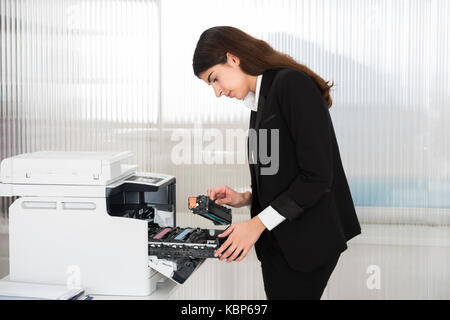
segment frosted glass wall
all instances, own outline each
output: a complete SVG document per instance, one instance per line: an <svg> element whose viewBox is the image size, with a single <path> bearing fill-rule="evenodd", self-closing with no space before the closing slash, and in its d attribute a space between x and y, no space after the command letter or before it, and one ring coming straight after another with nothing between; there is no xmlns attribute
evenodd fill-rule
<svg viewBox="0 0 450 320"><path fill-rule="evenodd" d="M136 156L131 162L139 164L143 170L149 170L158 163L155 156L159 147L160 100L159 61L159 11L157 1L61 0L0 0L1 19L1 92L0 155L2 159L17 154L42 150L81 151L133 151ZM10 199L0 198L4 208L10 203Z"/></svg>
<svg viewBox="0 0 450 320"><path fill-rule="evenodd" d="M217 100L211 87L195 77L192 70L192 55L199 36L208 27L229 24L267 41L277 49L289 54L335 84L331 92L334 102L331 112L344 166L364 233L352 242L339 265L326 293L328 298L411 298L450 297L449 256L439 250L450 247L450 146L450 89L450 3L446 0L263 0L259 1L107 0L0 0L1 44L1 85L0 158L40 150L105 151L133 151L136 157L129 162L139 164L140 170L169 173L177 176L177 221L180 226L213 227L209 222L187 212L187 196L205 194L207 188L226 184L240 191L247 190L250 184L249 166L236 160L246 153L242 138L228 149L227 129L246 133L250 111L239 102L223 97ZM234 298L265 299L259 264L252 250L242 264L222 264L210 261L177 293L179 298ZM381 290L369 290L366 286L368 265L379 265L384 274ZM190 145L189 162L174 162L174 151L182 143ZM249 212L245 209L233 210L234 222L249 219ZM7 207L11 201L2 199L0 203L5 224ZM222 147L211 149L211 141L222 141ZM228 156L235 159L230 163L218 161ZM191 140L182 141L183 134L190 136Z"/></svg>
<svg viewBox="0 0 450 320"><path fill-rule="evenodd" d="M327 80L333 80L336 85L332 90L334 105L331 111L346 170L356 203L360 206L385 207L450 208L450 197L449 164L450 155L448 122L450 118L450 90L446 89L450 81L450 25L448 21L450 4L446 1L277 1L221 1L217 2L205 1L188 2L178 1L162 1L162 32L163 72L162 87L165 125L181 126L195 122L226 126L238 123L247 126L248 111L238 102L231 101L227 98L216 99L211 88L202 82L192 80L191 54L179 55L180 47L192 53L201 31L215 25L233 25L267 41L280 51L286 52L318 73ZM176 22L184 28L170 28ZM178 107L183 100L183 108ZM173 90L181 86L182 90Z"/></svg>

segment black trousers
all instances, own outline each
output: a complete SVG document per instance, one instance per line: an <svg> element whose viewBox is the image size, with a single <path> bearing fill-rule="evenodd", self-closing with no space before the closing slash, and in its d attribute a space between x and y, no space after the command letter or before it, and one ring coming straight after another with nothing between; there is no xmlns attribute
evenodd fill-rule
<svg viewBox="0 0 450 320"><path fill-rule="evenodd" d="M321 297L329 279L338 261L340 254L336 257L332 258L328 263L310 272L300 272L291 268L287 263L271 232L264 232L259 242L258 248L260 253L262 272L266 295L269 300L319 300Z"/></svg>

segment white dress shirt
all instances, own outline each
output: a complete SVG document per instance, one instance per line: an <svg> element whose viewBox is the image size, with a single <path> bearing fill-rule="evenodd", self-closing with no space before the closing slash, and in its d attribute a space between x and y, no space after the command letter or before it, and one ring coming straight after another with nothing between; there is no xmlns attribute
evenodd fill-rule
<svg viewBox="0 0 450 320"><path fill-rule="evenodd" d="M258 216L267 229L270 231L286 219L286 218L278 213L275 209L268 205L262 212L258 214ZM250 108L253 111L257 112L258 108L258 102L262 78L262 74L257 77L256 92L249 91L249 92L243 101L246 107ZM251 206L248 206L250 210Z"/></svg>

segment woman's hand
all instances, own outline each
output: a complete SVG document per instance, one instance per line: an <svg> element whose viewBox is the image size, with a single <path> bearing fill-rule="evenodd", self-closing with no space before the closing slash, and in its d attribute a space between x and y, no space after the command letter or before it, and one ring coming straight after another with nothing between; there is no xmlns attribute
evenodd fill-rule
<svg viewBox="0 0 450 320"><path fill-rule="evenodd" d="M251 192L247 192L241 193L237 192L226 185L222 185L222 186L210 189L207 190L207 194L211 200L216 200L215 202L220 205L225 204L235 208L239 208L243 206L251 204Z"/></svg>
<svg viewBox="0 0 450 320"><path fill-rule="evenodd" d="M264 224L261 221L258 216L256 216L250 220L233 224L218 236L223 237L228 236L228 238L215 253L215 257L220 256L220 261L228 258L226 262L230 262L234 260L239 256L239 258L235 261L238 262L244 259L251 248L259 238L265 228Z"/></svg>

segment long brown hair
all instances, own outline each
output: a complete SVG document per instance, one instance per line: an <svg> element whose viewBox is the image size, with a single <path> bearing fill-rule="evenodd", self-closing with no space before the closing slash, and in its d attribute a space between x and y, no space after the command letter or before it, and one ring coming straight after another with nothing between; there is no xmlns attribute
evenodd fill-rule
<svg viewBox="0 0 450 320"><path fill-rule="evenodd" d="M240 68L247 74L254 76L259 75L270 69L290 68L304 72L316 83L321 92L324 99L330 109L332 105L332 99L330 95L330 88L334 86L334 81L330 84L306 66L297 62L290 56L275 50L267 42L255 38L237 28L226 26L218 26L206 30L202 33L196 47L193 58L193 65L194 73L198 78L200 74L216 64L225 64L227 61L226 53L228 52L236 56L240 59Z"/></svg>

